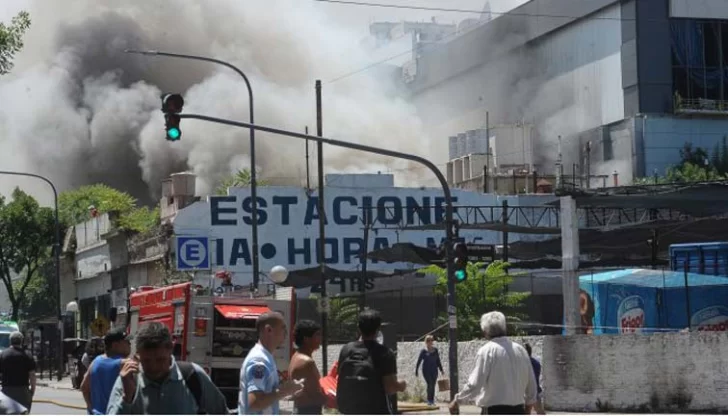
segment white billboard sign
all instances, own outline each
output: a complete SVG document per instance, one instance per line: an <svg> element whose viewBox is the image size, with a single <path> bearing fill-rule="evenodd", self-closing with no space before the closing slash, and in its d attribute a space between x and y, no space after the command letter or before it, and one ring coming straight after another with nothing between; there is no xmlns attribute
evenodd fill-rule
<svg viewBox="0 0 728 416"><path fill-rule="evenodd" d="M414 231L403 227L435 224L443 221L445 212L442 191L437 189L399 188L365 188L327 187L325 196L326 224L325 263L333 269L354 271L362 269L359 257L364 245L363 207L370 207L372 225L369 232L368 251L389 247L398 242L410 242L422 246L437 247L444 238L444 230ZM305 189L293 187L259 187L258 192L259 254L261 272L267 272L275 265L281 265L292 271L316 267L319 263L319 218L317 193L307 194ZM210 238L209 253L212 270L224 269L234 273L234 284L247 285L252 281L251 230L251 201L249 188L235 188L226 196L214 196L183 209L174 220L175 234L179 236L204 236ZM504 197L457 190L452 191L457 206L501 206ZM483 244L501 244L501 234L496 232L464 229L459 233L466 241ZM544 195L507 197L510 206L523 205L534 206L553 201L555 197ZM366 284L368 291L389 289L394 284L405 284L401 278L388 279L370 279ZM417 267L409 264L393 264L371 261L367 265L369 271L387 271ZM331 291L335 293L359 290L356 282L330 279ZM509 242L517 241L518 235L510 235ZM418 284L415 278L406 285Z"/></svg>

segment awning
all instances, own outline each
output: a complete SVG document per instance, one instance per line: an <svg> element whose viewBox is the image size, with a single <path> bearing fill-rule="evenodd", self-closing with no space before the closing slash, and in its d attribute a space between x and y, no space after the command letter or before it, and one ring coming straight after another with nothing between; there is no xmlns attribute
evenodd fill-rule
<svg viewBox="0 0 728 416"><path fill-rule="evenodd" d="M215 305L216 310L220 313L227 319L247 319L256 318L262 314L270 311L269 307L263 306L235 305Z"/></svg>

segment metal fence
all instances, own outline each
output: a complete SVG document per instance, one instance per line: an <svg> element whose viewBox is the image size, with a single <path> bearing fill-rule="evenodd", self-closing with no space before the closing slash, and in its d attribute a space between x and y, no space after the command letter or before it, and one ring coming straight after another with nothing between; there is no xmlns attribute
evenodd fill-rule
<svg viewBox="0 0 728 416"><path fill-rule="evenodd" d="M384 322L395 327L392 332L396 334L398 341L414 341L433 331L439 336L441 331L436 331L444 322L447 304L445 295L437 294L434 286L407 287L381 292L330 297L329 328L328 341L332 343L348 342L357 337L356 325L359 311L362 306L378 310L381 314ZM522 313L524 324L519 329L519 333L532 334L553 334L560 333L563 314L563 305L561 293L561 270L546 270L544 271L513 271L511 284L504 288L504 292L527 292L531 294L524 302ZM299 299L297 305L298 319L320 320L319 299ZM478 310L477 315L490 311L492 307L483 300L479 300L479 305L483 305L482 312Z"/></svg>

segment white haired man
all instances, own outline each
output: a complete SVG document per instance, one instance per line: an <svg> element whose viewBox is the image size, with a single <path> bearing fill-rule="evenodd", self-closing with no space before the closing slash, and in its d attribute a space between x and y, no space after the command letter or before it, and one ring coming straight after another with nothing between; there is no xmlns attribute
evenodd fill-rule
<svg viewBox="0 0 728 416"><path fill-rule="evenodd" d="M477 405L482 408L482 414L530 414L531 407L536 403L537 395L537 385L529 356L524 347L512 341L507 338L506 319L502 312L492 311L481 316L480 325L487 342L477 353L475 367L471 373L466 384L456 396L449 406L452 414L457 414L460 402L474 399Z"/></svg>

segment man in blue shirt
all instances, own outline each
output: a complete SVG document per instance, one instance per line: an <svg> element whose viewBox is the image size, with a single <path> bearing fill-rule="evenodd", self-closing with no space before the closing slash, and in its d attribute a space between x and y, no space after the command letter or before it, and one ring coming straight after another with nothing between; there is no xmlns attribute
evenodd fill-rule
<svg viewBox="0 0 728 416"><path fill-rule="evenodd" d="M534 373L537 387L537 400L534 406L534 408L539 415L545 414L543 403L542 388L540 385L541 363L537 359L532 357L532 348L527 342L524 346L530 358Z"/></svg>
<svg viewBox="0 0 728 416"><path fill-rule="evenodd" d="M123 329L113 329L108 332L104 338L104 343L105 353L96 357L91 363L80 386L89 414L102 415L106 413L110 395L113 387L120 372L123 360L127 358L130 353L130 345L129 338Z"/></svg>
<svg viewBox="0 0 728 416"><path fill-rule="evenodd" d="M280 414L279 400L300 394L303 386L291 380L281 384L275 359L272 352L279 348L285 341L287 333L287 327L283 316L277 312L268 312L259 316L256 323L258 342L250 351L243 362L240 373L239 414Z"/></svg>

